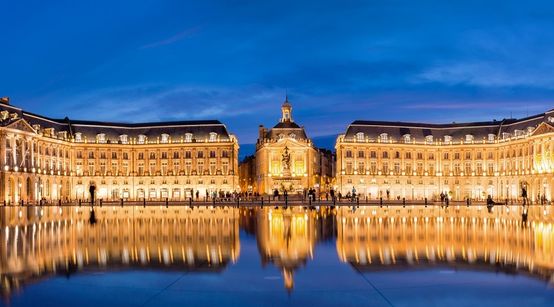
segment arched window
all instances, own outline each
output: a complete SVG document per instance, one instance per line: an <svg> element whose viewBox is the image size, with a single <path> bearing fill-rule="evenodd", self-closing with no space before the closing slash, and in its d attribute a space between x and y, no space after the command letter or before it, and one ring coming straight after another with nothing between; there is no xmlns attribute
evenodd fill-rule
<svg viewBox="0 0 554 307"><path fill-rule="evenodd" d="M217 140L217 133L213 132L210 132L209 135L209 142L216 142Z"/></svg>
<svg viewBox="0 0 554 307"><path fill-rule="evenodd" d="M403 137L404 143L408 143L411 142L411 135L409 134L404 134Z"/></svg>
<svg viewBox="0 0 554 307"><path fill-rule="evenodd" d="M192 142L193 136L193 134L191 133L186 133L185 136L185 142Z"/></svg>
<svg viewBox="0 0 554 307"><path fill-rule="evenodd" d="M106 143L106 135L104 133L100 133L98 134L97 134L96 138L98 143Z"/></svg>
<svg viewBox="0 0 554 307"><path fill-rule="evenodd" d="M433 143L433 137L432 135L428 135L424 137L426 138L425 139L426 143Z"/></svg>

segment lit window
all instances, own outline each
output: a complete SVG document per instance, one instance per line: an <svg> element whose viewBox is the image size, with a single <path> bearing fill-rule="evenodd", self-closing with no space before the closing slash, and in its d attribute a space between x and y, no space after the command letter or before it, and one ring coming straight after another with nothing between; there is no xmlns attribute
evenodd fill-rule
<svg viewBox="0 0 554 307"><path fill-rule="evenodd" d="M169 141L169 135L164 133L164 134L161 135L161 143L168 143Z"/></svg>
<svg viewBox="0 0 554 307"><path fill-rule="evenodd" d="M289 136L291 139L295 139L296 135L294 133L290 133L292 134L289 134Z"/></svg>
<svg viewBox="0 0 554 307"><path fill-rule="evenodd" d="M362 142L363 140L364 142L365 136L363 132L358 132L357 134L356 132L356 137L357 141Z"/></svg>
<svg viewBox="0 0 554 307"><path fill-rule="evenodd" d="M445 135L444 137L444 141L445 143L449 143L452 142L452 136L448 135Z"/></svg>
<svg viewBox="0 0 554 307"><path fill-rule="evenodd" d="M121 143L124 144L128 144L128 135L122 134L124 135L120 135L119 138Z"/></svg>
<svg viewBox="0 0 554 307"><path fill-rule="evenodd" d="M100 143L106 143L106 137L104 133L99 133L101 134L97 134L97 142Z"/></svg>
<svg viewBox="0 0 554 307"><path fill-rule="evenodd" d="M470 142L474 140L474 136L470 134L467 134L465 137L465 141L468 142Z"/></svg>
<svg viewBox="0 0 554 307"><path fill-rule="evenodd" d="M146 142L146 136L144 135L139 135L138 138L138 144L145 144Z"/></svg>
<svg viewBox="0 0 554 307"><path fill-rule="evenodd" d="M411 135L409 134L404 134L403 137L404 142L407 143L411 142Z"/></svg>
<svg viewBox="0 0 554 307"><path fill-rule="evenodd" d="M78 132L76 133L75 134L75 142L82 142L82 133Z"/></svg>
<svg viewBox="0 0 554 307"><path fill-rule="evenodd" d="M383 141L388 141L388 134L386 133L381 133L380 136L380 140Z"/></svg>
<svg viewBox="0 0 554 307"><path fill-rule="evenodd" d="M488 141L490 142L494 142L495 138L495 134L488 134Z"/></svg>
<svg viewBox="0 0 554 307"><path fill-rule="evenodd" d="M426 143L433 143L433 137L432 135L429 135L425 136Z"/></svg>
<svg viewBox="0 0 554 307"><path fill-rule="evenodd" d="M185 142L192 142L193 136L193 134L191 133L186 133L185 136Z"/></svg>
<svg viewBox="0 0 554 307"><path fill-rule="evenodd" d="M217 139L217 133L213 132L210 132L209 135L209 141L211 142L215 142Z"/></svg>

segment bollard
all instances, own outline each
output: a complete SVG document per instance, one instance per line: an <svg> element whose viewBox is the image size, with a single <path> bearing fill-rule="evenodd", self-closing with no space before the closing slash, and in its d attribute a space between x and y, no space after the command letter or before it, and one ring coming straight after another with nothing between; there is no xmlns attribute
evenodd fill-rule
<svg viewBox="0 0 554 307"><path fill-rule="evenodd" d="M467 207L469 207L470 203L470 199L468 197L466 200Z"/></svg>
<svg viewBox="0 0 554 307"><path fill-rule="evenodd" d="M165 200L166 208L168 208L168 200L167 196Z"/></svg>
<svg viewBox="0 0 554 307"><path fill-rule="evenodd" d="M124 201L123 197L122 199L121 197L120 204L121 202L121 207L123 207Z"/></svg>
<svg viewBox="0 0 554 307"><path fill-rule="evenodd" d="M261 207L263 208L264 203L263 198L262 196L261 203Z"/></svg>
<svg viewBox="0 0 554 307"><path fill-rule="evenodd" d="M379 200L380 205L381 209L383 205L383 200L381 196L380 198L380 202Z"/></svg>
<svg viewBox="0 0 554 307"><path fill-rule="evenodd" d="M58 200L58 206L61 206L62 202L61 200L62 199Z"/></svg>
<svg viewBox="0 0 554 307"><path fill-rule="evenodd" d="M426 196L424 200L425 204L425 206L426 208L428 203L427 200Z"/></svg>
<svg viewBox="0 0 554 307"><path fill-rule="evenodd" d="M146 200L147 199L143 198L143 208L147 207L146 206Z"/></svg>

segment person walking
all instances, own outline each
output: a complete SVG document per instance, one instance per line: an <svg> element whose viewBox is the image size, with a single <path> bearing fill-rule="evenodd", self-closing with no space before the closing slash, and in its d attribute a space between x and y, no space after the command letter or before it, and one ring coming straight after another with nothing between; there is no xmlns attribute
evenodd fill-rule
<svg viewBox="0 0 554 307"><path fill-rule="evenodd" d="M95 201L95 194L96 188L94 184L91 184L89 188L90 195L91 205L94 205Z"/></svg>

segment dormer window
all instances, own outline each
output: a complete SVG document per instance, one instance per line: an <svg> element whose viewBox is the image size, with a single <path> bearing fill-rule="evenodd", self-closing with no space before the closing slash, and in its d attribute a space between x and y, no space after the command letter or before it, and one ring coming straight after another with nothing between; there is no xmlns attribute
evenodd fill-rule
<svg viewBox="0 0 554 307"><path fill-rule="evenodd" d="M289 136L289 138L294 139L296 138L296 135L294 133L290 133Z"/></svg>
<svg viewBox="0 0 554 307"><path fill-rule="evenodd" d="M363 132L360 132L356 133L356 140L359 142L363 142L365 138L365 134Z"/></svg>
<svg viewBox="0 0 554 307"><path fill-rule="evenodd" d="M502 132L502 139L509 139L510 137L510 133L508 132Z"/></svg>
<svg viewBox="0 0 554 307"><path fill-rule="evenodd" d="M411 135L409 134L405 134L404 133L403 138L404 143L410 143L411 141Z"/></svg>
<svg viewBox="0 0 554 307"><path fill-rule="evenodd" d="M169 135L164 133L165 134L161 134L161 143L165 143L164 144L169 142Z"/></svg>
<svg viewBox="0 0 554 307"><path fill-rule="evenodd" d="M279 134L278 136L279 140L285 139L284 138L284 134Z"/></svg>
<svg viewBox="0 0 554 307"><path fill-rule="evenodd" d="M524 134L523 130L516 129L515 131L514 129L514 135L517 137L522 136Z"/></svg>
<svg viewBox="0 0 554 307"><path fill-rule="evenodd" d="M380 140L383 142L387 142L388 140L388 134L386 133L381 133L380 136Z"/></svg>
<svg viewBox="0 0 554 307"><path fill-rule="evenodd" d="M428 135L424 137L426 138L425 139L426 143L430 143L429 144L433 143L433 137L432 135Z"/></svg>
<svg viewBox="0 0 554 307"><path fill-rule="evenodd" d="M67 131L61 131L57 133L59 139L61 139L65 140L67 137Z"/></svg>
<svg viewBox="0 0 554 307"><path fill-rule="evenodd" d="M185 136L185 142L189 143L192 142L193 136L193 134L191 133L186 133Z"/></svg>
<svg viewBox="0 0 554 307"><path fill-rule="evenodd" d="M217 140L217 133L213 132L210 132L209 135L209 142L216 142Z"/></svg>
<svg viewBox="0 0 554 307"><path fill-rule="evenodd" d="M493 142L495 141L495 134L488 134L488 142L492 143Z"/></svg>
<svg viewBox="0 0 554 307"><path fill-rule="evenodd" d="M527 133L531 134L534 130L535 128L531 126L530 126L528 127L527 128Z"/></svg>
<svg viewBox="0 0 554 307"><path fill-rule="evenodd" d="M467 134L465 137L465 141L468 142L472 142L474 140L474 136L470 134Z"/></svg>
<svg viewBox="0 0 554 307"><path fill-rule="evenodd" d="M82 133L80 132L78 132L74 134L75 138L75 142L82 142Z"/></svg>
<svg viewBox="0 0 554 307"><path fill-rule="evenodd" d="M98 143L106 143L106 135L103 133L99 133L98 135L97 133L96 139Z"/></svg>
<svg viewBox="0 0 554 307"><path fill-rule="evenodd" d="M119 139L122 144L128 144L128 135L124 134L122 135L121 136L120 134Z"/></svg>
<svg viewBox="0 0 554 307"><path fill-rule="evenodd" d="M451 143L452 141L452 136L448 135L445 135L444 138L444 142L447 143Z"/></svg>
<svg viewBox="0 0 554 307"><path fill-rule="evenodd" d="M138 144L145 144L146 142L146 135L141 135L143 134L139 135L138 136Z"/></svg>

